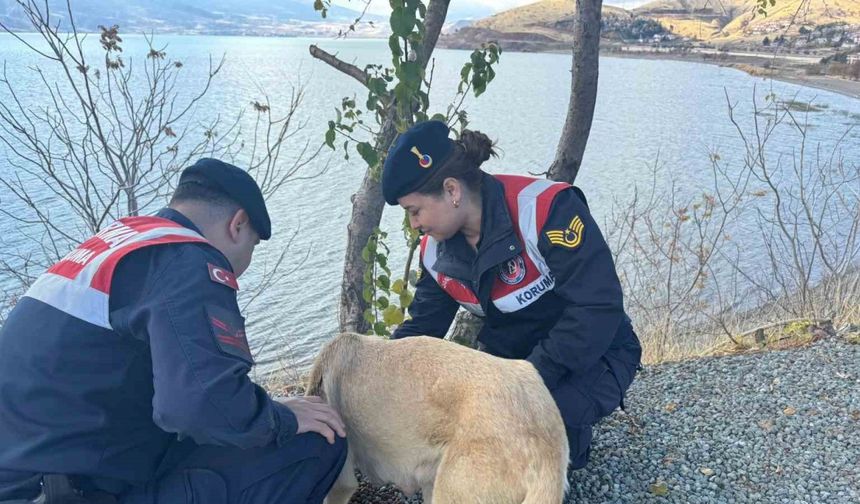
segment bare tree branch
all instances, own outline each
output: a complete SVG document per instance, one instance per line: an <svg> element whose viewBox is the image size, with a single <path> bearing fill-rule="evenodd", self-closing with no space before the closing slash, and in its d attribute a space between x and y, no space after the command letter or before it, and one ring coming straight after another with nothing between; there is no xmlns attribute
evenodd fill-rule
<svg viewBox="0 0 860 504"><path fill-rule="evenodd" d="M367 86L368 76L364 71L353 65L345 62L339 59L334 55L327 52L314 44L309 46L310 55L315 58L321 60L337 70L357 80L363 85Z"/></svg>

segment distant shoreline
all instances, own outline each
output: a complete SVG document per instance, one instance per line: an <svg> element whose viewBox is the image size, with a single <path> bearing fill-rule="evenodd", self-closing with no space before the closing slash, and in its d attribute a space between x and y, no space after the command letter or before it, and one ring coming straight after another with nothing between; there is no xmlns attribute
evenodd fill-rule
<svg viewBox="0 0 860 504"><path fill-rule="evenodd" d="M717 59L707 58L701 53L684 54L680 53L671 53L620 51L601 51L601 57L669 60L701 63L733 68L744 71L753 76L765 79L771 78L780 81L833 92L856 99L860 99L860 81L851 80L832 76L824 76L806 75L800 63L778 57L766 57L751 54L745 55L731 54ZM763 67L764 63L771 63L770 68Z"/></svg>
<svg viewBox="0 0 860 504"><path fill-rule="evenodd" d="M860 99L860 81L834 76L806 74L806 66L819 63L821 56L817 55L782 54L767 54L767 47L761 52L753 53L741 51L720 51L713 49L693 49L687 52L665 48L661 50L642 45L621 45L617 43L600 45L600 57L683 61L728 67L743 71L755 77L768 78L812 88L834 92L855 99ZM545 53L570 55L570 43L549 45L543 41L501 40L501 46L507 52ZM436 47L448 49L471 50L466 47L477 44L475 40L466 41L444 36Z"/></svg>
<svg viewBox="0 0 860 504"><path fill-rule="evenodd" d="M602 46L600 57L682 61L707 64L733 68L743 71L755 77L770 78L780 81L833 92L860 100L860 81L831 76L817 75L807 75L802 66L818 60L814 57L802 57L794 55L782 55L770 56L759 53L716 53L693 52L689 53L673 52L657 52L641 46L641 50L608 50ZM174 36L247 37L330 40L331 35L264 35L177 33L162 33L155 36ZM510 50L510 52L537 52L561 54L570 54L569 49L562 50L554 48L545 50L529 51ZM440 49L464 50L456 45L446 44L444 38L436 47ZM378 37L354 36L353 40L386 40ZM21 31L16 34L35 34L36 32ZM126 33L125 37L144 34ZM715 57L709 58L709 53Z"/></svg>

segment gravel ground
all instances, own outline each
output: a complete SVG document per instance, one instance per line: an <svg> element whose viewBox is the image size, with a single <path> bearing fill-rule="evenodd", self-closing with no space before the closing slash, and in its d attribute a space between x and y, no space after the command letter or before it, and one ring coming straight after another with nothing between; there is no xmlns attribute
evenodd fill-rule
<svg viewBox="0 0 860 504"><path fill-rule="evenodd" d="M571 473L571 490L566 503L773 503L777 504L860 503L860 347L833 336L801 348L703 359L645 367L628 393L627 412L616 412L596 427L591 460L587 468ZM364 485L351 502L386 504L403 502L403 497L391 488L374 489Z"/></svg>

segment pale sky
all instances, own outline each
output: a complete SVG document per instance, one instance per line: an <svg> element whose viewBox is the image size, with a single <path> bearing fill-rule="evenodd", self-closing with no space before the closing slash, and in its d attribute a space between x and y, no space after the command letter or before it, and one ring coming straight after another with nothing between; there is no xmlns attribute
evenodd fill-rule
<svg viewBox="0 0 860 504"><path fill-rule="evenodd" d="M472 17L483 17L515 7L535 2L537 0L450 0L448 20ZM389 0L370 0L371 4L367 11L376 14L387 15L390 11ZM612 5L630 9L634 8L647 2L649 0L604 0L604 4ZM361 10L366 0L334 0L334 3L356 10Z"/></svg>

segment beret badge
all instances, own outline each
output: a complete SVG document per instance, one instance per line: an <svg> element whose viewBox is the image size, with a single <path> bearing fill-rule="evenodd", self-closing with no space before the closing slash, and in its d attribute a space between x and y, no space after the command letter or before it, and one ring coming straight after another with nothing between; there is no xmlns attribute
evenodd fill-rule
<svg viewBox="0 0 860 504"><path fill-rule="evenodd" d="M433 161L431 156L426 154L422 154L414 145L410 151L418 157L418 162L421 167L426 169L432 166Z"/></svg>

